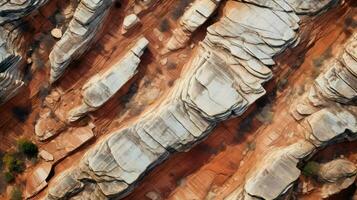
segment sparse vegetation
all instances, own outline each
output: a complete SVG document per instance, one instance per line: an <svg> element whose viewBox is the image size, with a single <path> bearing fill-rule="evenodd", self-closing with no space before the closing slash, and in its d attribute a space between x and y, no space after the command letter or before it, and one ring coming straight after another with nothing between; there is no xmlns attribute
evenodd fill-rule
<svg viewBox="0 0 357 200"><path fill-rule="evenodd" d="M169 22L166 18L162 20L159 25L159 30L162 32L166 32L170 30L170 26Z"/></svg>
<svg viewBox="0 0 357 200"><path fill-rule="evenodd" d="M17 119L21 122L25 122L27 119L32 110L30 106L28 107L14 107L12 110L12 112L16 119Z"/></svg>
<svg viewBox="0 0 357 200"><path fill-rule="evenodd" d="M319 163L318 163L314 161L309 161L304 167L302 171L305 176L315 176L317 175L320 168L320 167Z"/></svg>
<svg viewBox="0 0 357 200"><path fill-rule="evenodd" d="M192 1L193 0L179 0L177 6L175 8L171 13L171 17L175 20L179 19L183 14L184 13L186 8Z"/></svg>
<svg viewBox="0 0 357 200"><path fill-rule="evenodd" d="M16 186L12 189L10 199L13 200L21 200L23 199L22 194L22 193L21 189L17 186Z"/></svg>
<svg viewBox="0 0 357 200"><path fill-rule="evenodd" d="M278 91L281 91L287 86L288 80L287 78L282 78L282 79L278 81L277 86Z"/></svg>
<svg viewBox="0 0 357 200"><path fill-rule="evenodd" d="M273 113L272 109L272 105L270 104L266 104L257 115L256 117L258 121L260 121L262 123L266 124L270 124L272 122L274 113Z"/></svg>
<svg viewBox="0 0 357 200"><path fill-rule="evenodd" d="M37 157L38 151L38 147L32 142L26 139L19 139L17 142L18 151L22 153L28 158L32 158Z"/></svg>
<svg viewBox="0 0 357 200"><path fill-rule="evenodd" d="M325 60L326 60L332 57L333 56L332 53L332 48L330 47L329 46L326 50L320 57L314 58L312 62L313 62L313 66L318 68L322 67L323 64Z"/></svg>
<svg viewBox="0 0 357 200"><path fill-rule="evenodd" d="M21 155L20 155L17 153L6 153L3 158L3 161L8 171L13 173L20 173L24 171L25 167L23 160L21 159Z"/></svg>
<svg viewBox="0 0 357 200"><path fill-rule="evenodd" d="M120 101L124 104L125 104L129 103L132 97L137 93L138 89L138 84L135 82L131 84L129 88L129 89L126 94L121 97L120 96Z"/></svg>
<svg viewBox="0 0 357 200"><path fill-rule="evenodd" d="M344 31L347 35L351 35L353 32L353 31L357 26L357 21L352 17L350 16L346 18L344 22Z"/></svg>
<svg viewBox="0 0 357 200"><path fill-rule="evenodd" d="M15 179L15 177L13 173L11 172L5 172L4 175L4 179L6 183L10 183L14 181Z"/></svg>

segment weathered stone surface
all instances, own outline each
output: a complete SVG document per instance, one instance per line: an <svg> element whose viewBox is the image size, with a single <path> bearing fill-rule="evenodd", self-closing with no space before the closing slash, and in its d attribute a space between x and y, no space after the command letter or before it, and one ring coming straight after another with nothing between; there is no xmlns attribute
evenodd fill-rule
<svg viewBox="0 0 357 200"><path fill-rule="evenodd" d="M300 170L296 167L299 160L311 154L315 147L311 143L304 141L299 142L291 145L282 149L276 149L268 155L264 157L264 160L258 164L256 169L249 177L246 182L244 186L244 190L251 196L257 197L265 199L275 199L281 195L285 191L292 186L292 183L296 181L300 175Z"/></svg>
<svg viewBox="0 0 357 200"><path fill-rule="evenodd" d="M59 39L62 37L62 33L61 29L57 28L55 28L51 30L51 34L54 38Z"/></svg>
<svg viewBox="0 0 357 200"><path fill-rule="evenodd" d="M122 32L123 34L135 26L139 23L140 23L140 20L138 16L134 14L131 14L127 16L124 19L123 23Z"/></svg>
<svg viewBox="0 0 357 200"><path fill-rule="evenodd" d="M235 1L228 1L225 5L222 18L214 24L208 27L208 33L183 71L180 79L176 81L171 91L162 102L149 110L137 121L129 126L113 132L97 144L85 155L80 163L53 182L54 185L60 185L63 191L59 192L57 187L50 189L46 199L58 199L70 197L81 198L89 191L95 191L104 194L103 198L123 197L134 187L136 183L145 173L168 157L170 152L179 151L186 151L210 132L217 122L236 116L242 115L257 99L265 94L262 84L272 78L272 73L268 66L275 64L273 57L292 45L296 45L299 41L297 32L300 20L293 10L276 12L268 8ZM296 180L300 173L296 166L299 160L309 155L315 148L310 142L305 141L271 155L269 162L281 170L275 172L270 170L267 176L263 171L257 171L245 188L250 192L245 192L250 198L255 199L248 194L270 198L278 196ZM272 193L267 189L259 191L255 188L264 187L264 183L270 181L276 185ZM77 190L73 190L73 185L81 185ZM198 26L193 23L193 29ZM82 178L79 174L85 174Z"/></svg>
<svg viewBox="0 0 357 200"><path fill-rule="evenodd" d="M346 110L344 111L337 111L339 110L332 111L329 109L323 109L310 116L307 120L310 125L312 130L312 134L318 141L322 142L326 142L330 141L334 139L343 133L347 130L349 130L356 134L357 130L357 121L356 116Z"/></svg>
<svg viewBox="0 0 357 200"><path fill-rule="evenodd" d="M329 63L325 67L328 69L320 75L315 81L315 85L304 96L303 103L294 104L296 110L301 116L299 120L304 119L303 124L306 123L304 127L308 133L305 140L293 144L287 147L277 149L265 156L263 160L256 165L248 175L244 184L236 189L227 199L275 199L283 195L292 184L297 180L300 175L300 171L297 167L298 162L309 157L318 147L323 147L339 140L346 138L350 140L356 139L357 127L357 113L353 106L348 106L342 105L352 102L355 97L351 92L350 87L357 77L344 70L344 77L347 77L342 81L349 80L346 82L340 83L336 83L339 78L336 74L332 77L331 72L338 71L348 68L346 64L338 65ZM326 197L348 187L354 181L356 172L356 167L353 163L349 163L345 161L338 160L324 164L319 173L319 178L330 183L323 186L323 196ZM343 58L347 51L352 51L352 47L356 40L356 36L352 36L350 40L346 42L344 50L339 59ZM336 93L325 93L321 90L332 91ZM332 63L343 63L338 60ZM326 79L320 78L325 77Z"/></svg>
<svg viewBox="0 0 357 200"><path fill-rule="evenodd" d="M66 131L62 133L54 139L47 143L43 146L43 149L52 155L53 155L54 161L55 162L56 162L64 158L68 155L87 142L94 137L94 134L92 130L93 126L89 126L77 128L71 128Z"/></svg>
<svg viewBox="0 0 357 200"><path fill-rule="evenodd" d="M100 0L96 1L88 0L82 0L79 4L76 10L72 19L69 24L67 29L59 41L55 45L52 50L49 57L51 65L51 69L50 82L54 82L62 75L69 64L75 59L82 55L90 46L90 44L94 42L96 34L101 28L103 24L103 22L107 15L112 2L111 0Z"/></svg>
<svg viewBox="0 0 357 200"><path fill-rule="evenodd" d="M320 1L308 0L278 0L274 1L256 0L240 0L244 2L249 2L258 5L271 8L272 10L281 11L288 11L286 12L292 11L296 12L298 14L315 14L325 8L329 5L337 1L331 0L324 0Z"/></svg>
<svg viewBox="0 0 357 200"><path fill-rule="evenodd" d="M46 3L49 0L4 0L0 2L0 25L1 25L8 22L13 21L30 14L33 11L37 9Z"/></svg>
<svg viewBox="0 0 357 200"><path fill-rule="evenodd" d="M26 185L25 196L26 199L31 197L35 195L48 185L47 184L46 180L48 177L50 173L52 168L52 164L50 163L45 162L38 166L32 172L26 181Z"/></svg>
<svg viewBox="0 0 357 200"><path fill-rule="evenodd" d="M191 34L195 31L211 16L218 6L221 0L195 0L191 6L186 10L184 14L180 19L179 23L179 27L172 31L174 33L167 43L167 49L173 51L182 48L186 45L190 38Z"/></svg>
<svg viewBox="0 0 357 200"><path fill-rule="evenodd" d="M123 58L108 69L104 72L98 74L93 77L84 85L82 89L83 103L79 106L71 110L69 113L68 121L72 122L78 119L90 111L96 110L112 97L119 89L137 73L137 68L140 62L140 58L149 42L145 37L139 39L136 43Z"/></svg>
<svg viewBox="0 0 357 200"><path fill-rule="evenodd" d="M318 174L318 178L325 181L325 182L321 189L321 193L323 198L326 198L334 194L336 194L342 190L347 188L355 182L356 178L357 169L355 164L347 160L343 159L338 159L322 164L320 167L319 173Z"/></svg>
<svg viewBox="0 0 357 200"><path fill-rule="evenodd" d="M53 161L54 159L53 155L48 152L45 150L40 150L39 152L39 156L46 161Z"/></svg>
<svg viewBox="0 0 357 200"><path fill-rule="evenodd" d="M22 79L21 66L23 63L22 55L21 57L16 51L16 48L12 44L12 40L15 40L18 34L17 31L12 31L10 34L4 27L0 27L0 104L5 102L17 94L17 93L24 84Z"/></svg>
<svg viewBox="0 0 357 200"><path fill-rule="evenodd" d="M40 115L40 117L37 121L35 125L35 133L37 137L40 141L44 141L55 136L61 132L65 129L65 124L58 119L49 109L44 109Z"/></svg>

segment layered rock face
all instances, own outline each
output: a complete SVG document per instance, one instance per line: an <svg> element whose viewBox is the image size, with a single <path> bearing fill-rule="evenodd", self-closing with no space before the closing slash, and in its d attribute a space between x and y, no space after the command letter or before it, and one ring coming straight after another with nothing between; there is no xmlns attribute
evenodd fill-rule
<svg viewBox="0 0 357 200"><path fill-rule="evenodd" d="M72 122L76 120L84 115L90 111L96 110L112 97L119 89L137 73L137 68L140 62L140 57L143 53L145 49L148 44L148 39L144 38L139 39L136 43L122 59L104 72L93 77L83 86L82 91L83 101L82 105L71 110L69 113L68 121Z"/></svg>
<svg viewBox="0 0 357 200"><path fill-rule="evenodd" d="M336 194L342 190L347 188L355 182L356 178L357 169L355 164L352 162L348 160L342 159L337 159L332 161L322 164L319 169L318 178L324 181L324 183L321 189L322 191L322 198L326 198L334 194Z"/></svg>
<svg viewBox="0 0 357 200"><path fill-rule="evenodd" d="M355 85L357 78L355 71L357 64L356 54L357 50L357 39L355 34L347 43L341 55L326 65L326 71L320 74L307 94L293 106L292 112L294 117L299 120L307 132L306 136L306 140L300 141L282 149L278 149L268 154L260 164L258 164L246 178L244 185L237 188L227 199L275 199L282 195L290 188L300 175L300 170L296 167L299 162L309 158L311 154L320 148L335 142L347 139L351 141L356 139L357 127L357 111L354 105L354 101L357 96ZM355 165L348 162L339 160L322 165L319 174L320 179L335 184L326 184L323 188L325 197L346 188L353 182L355 173Z"/></svg>
<svg viewBox="0 0 357 200"><path fill-rule="evenodd" d="M222 18L216 23L210 26L206 37L197 50L195 54L187 64L181 77L161 104L148 110L137 122L129 126L111 133L86 153L80 163L74 166L55 179L48 192L47 199L66 199L72 197L76 199L86 198L95 199L119 198L127 194L144 174L169 156L174 151L186 151L199 141L206 137L217 122L236 116L240 116L253 103L266 92L261 85L272 77L272 73L268 66L275 64L273 56L284 51L287 47L298 43L299 18L294 11L303 8L302 3L285 1L277 1L281 4L270 3L267 7L264 2L254 2L260 6L248 3L235 1L228 1L225 6ZM260 177L277 184L274 195L279 195L287 186L296 179L299 173L299 169L290 169L296 166L298 160L311 152L314 147L311 143L304 142L297 147L288 149L271 156L272 159L283 158L272 163L283 171L282 175L293 173L290 178L281 182L262 173L258 172L257 179L248 184L246 190L253 193L256 184L263 185L264 181ZM322 9L330 2L322 1L318 3L309 1L311 7L305 12L311 14ZM284 166L285 161L290 164ZM267 198L273 197L267 194ZM263 196L264 194L254 194Z"/></svg>
<svg viewBox="0 0 357 200"><path fill-rule="evenodd" d="M48 1L46 0L5 0L0 2L0 25L2 25L8 22L13 21L30 14L33 11L37 9L43 5Z"/></svg>
<svg viewBox="0 0 357 200"><path fill-rule="evenodd" d="M97 32L102 28L103 22L107 15L109 11L112 1L110 0L102 0L98 1L86 0L82 0L79 4L74 13L72 20L70 21L67 29L60 40L56 43L51 52L49 57L51 65L51 69L50 82L54 82L62 75L69 64L74 60L83 54L90 46L90 44L94 42Z"/></svg>
<svg viewBox="0 0 357 200"><path fill-rule="evenodd" d="M0 27L0 32L1 30L0 37L0 104L4 103L15 95L24 84L22 78L22 74L20 69L22 62L22 56L18 55L15 50L12 43L13 40L16 39L17 31L11 32L11 33L3 27Z"/></svg>
<svg viewBox="0 0 357 200"><path fill-rule="evenodd" d="M196 31L199 27L205 23L206 21L213 13L217 8L221 0L195 0L193 4L185 11L184 15L180 18L179 27L173 30L173 35L169 40L167 44L167 49L173 51L182 48L186 45L189 40L192 33Z"/></svg>

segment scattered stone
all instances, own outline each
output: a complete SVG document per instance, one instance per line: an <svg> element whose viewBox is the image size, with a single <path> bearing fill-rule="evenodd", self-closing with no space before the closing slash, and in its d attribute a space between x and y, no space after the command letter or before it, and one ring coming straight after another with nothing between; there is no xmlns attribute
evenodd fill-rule
<svg viewBox="0 0 357 200"><path fill-rule="evenodd" d="M123 25L122 34L123 34L135 26L139 23L140 23L140 20L137 15L133 14L131 14L129 15L124 18Z"/></svg>
<svg viewBox="0 0 357 200"><path fill-rule="evenodd" d="M62 33L61 29L57 28L55 28L51 30L51 34L54 38L59 39L62 37Z"/></svg>
<svg viewBox="0 0 357 200"><path fill-rule="evenodd" d="M55 160L54 159L53 155L48 152L44 150L40 150L39 155L41 158L48 162L51 161Z"/></svg>
<svg viewBox="0 0 357 200"><path fill-rule="evenodd" d="M162 65L166 65L168 62L168 58L163 58L165 59L161 59L160 64Z"/></svg>

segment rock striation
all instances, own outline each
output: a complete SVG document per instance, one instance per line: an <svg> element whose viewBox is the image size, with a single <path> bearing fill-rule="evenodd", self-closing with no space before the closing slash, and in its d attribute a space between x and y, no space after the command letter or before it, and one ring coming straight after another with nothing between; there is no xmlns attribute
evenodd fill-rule
<svg viewBox="0 0 357 200"><path fill-rule="evenodd" d="M327 198L332 195L336 194L342 190L347 188L355 182L356 178L357 169L355 164L352 162L348 160L342 159L336 159L321 165L319 170L318 177L319 179L324 181L324 183L321 189L322 196L323 198Z"/></svg>
<svg viewBox="0 0 357 200"><path fill-rule="evenodd" d="M47 0L4 0L0 2L0 25L13 21L30 14L33 11L37 9L46 3L47 3Z"/></svg>
<svg viewBox="0 0 357 200"><path fill-rule="evenodd" d="M85 198L91 195L98 199L119 198L125 196L136 184L145 173L164 160L172 153L178 151L187 151L195 144L205 138L217 122L242 115L257 99L265 94L262 84L272 78L272 73L269 67L275 64L273 57L292 45L296 45L299 40L298 31L300 19L294 11L294 4L277 10L258 4L254 4L238 1L228 1L224 8L222 18L207 29L207 35L203 42L198 46L197 51L187 64L181 78L177 80L171 91L161 103L147 111L139 120L130 126L111 132L84 155L82 161L55 179L50 187L46 199L51 199ZM272 175L274 183L278 182L275 194L278 195L297 178L299 171L295 166L299 159L309 154L315 148L310 142L304 141L300 144L284 150L284 155L271 155L271 158L283 158L274 162L274 166L279 166L286 174L293 173L288 180L280 183L276 178L279 174ZM254 183L264 184L259 175L265 174L257 172L256 180L247 185L247 190L254 194ZM324 9L325 3L311 3L311 6L319 5L319 10ZM278 1L286 5L288 1ZM265 180L270 180L266 175ZM290 165L284 165L285 161Z"/></svg>
<svg viewBox="0 0 357 200"><path fill-rule="evenodd" d="M136 43L121 60L116 63L104 72L98 74L93 77L84 85L82 89L82 93L83 101L81 105L73 109L69 112L68 121L71 122L75 121L87 113L87 112L96 110L106 102L128 81L137 73L137 69L140 62L140 58L143 53L149 42L144 36L136 42Z"/></svg>
<svg viewBox="0 0 357 200"><path fill-rule="evenodd" d="M351 87L355 87L355 81L357 81L357 77L353 70L357 65L357 61L355 53L357 52L357 38L354 34L349 41L347 41L342 54L330 63L326 65L326 71L320 74L309 92L297 104L293 106L293 115L298 120L302 120L301 124L307 131L306 139L298 142L282 149L278 149L268 154L246 178L244 185L239 187L229 196L225 199L275 199L283 195L290 188L300 175L300 171L297 167L298 163L309 158L310 155L319 149L337 141L346 140L355 140L357 137L357 111L353 103L356 97ZM355 176L356 170L355 165L343 160L337 160L322 165L319 174L320 179L334 184L326 184L323 188L324 197L348 187L353 181L343 178ZM340 75L336 71L344 75ZM342 78L341 76L349 78Z"/></svg>
<svg viewBox="0 0 357 200"><path fill-rule="evenodd" d="M52 164L48 163L43 163L35 168L30 175L26 182L25 194L24 194L26 199L33 197L35 195L48 185L47 184L46 180L50 174L50 173L52 169Z"/></svg>
<svg viewBox="0 0 357 200"><path fill-rule="evenodd" d="M96 1L90 0L81 0L81 1L75 11L72 19L69 23L68 27L59 41L55 45L52 50L49 57L51 65L51 69L50 80L51 83L55 82L64 72L68 65L74 60L83 54L90 46L90 44L94 42L96 34L101 28L106 17L112 4L112 0L100 0Z"/></svg>
<svg viewBox="0 0 357 200"><path fill-rule="evenodd" d="M12 41L16 40L18 34L17 30L9 32L5 27L0 27L0 104L4 103L11 98L16 95L19 90L24 84L22 78L21 67L23 63L22 57L18 54L13 46Z"/></svg>
<svg viewBox="0 0 357 200"><path fill-rule="evenodd" d="M184 15L180 18L179 23L179 27L173 30L173 35L169 40L167 44L167 50L173 51L184 47L190 39L190 36L202 25L206 22L208 18L212 15L219 5L220 0L195 0L191 6L185 11Z"/></svg>

